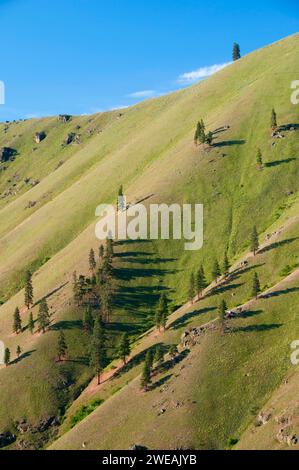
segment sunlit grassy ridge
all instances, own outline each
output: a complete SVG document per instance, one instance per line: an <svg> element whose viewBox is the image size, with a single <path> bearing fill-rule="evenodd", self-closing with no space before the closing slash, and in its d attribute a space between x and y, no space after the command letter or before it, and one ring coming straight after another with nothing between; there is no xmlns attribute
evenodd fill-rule
<svg viewBox="0 0 299 470"><path fill-rule="evenodd" d="M70 279L73 270L88 273L88 249L99 246L94 236L95 208L101 202L115 202L119 185L123 184L128 200L135 201L153 195L147 202L200 202L204 203L205 231L204 248L199 252L184 252L183 242L163 241L125 244L118 248L125 256L115 256L116 267L119 271L119 292L113 316L111 355L114 342L122 330L128 329L134 337L151 326L157 299L162 289L167 289L173 307L186 301L189 274L202 262L209 273L214 257L222 258L226 248L231 259L248 250L249 236L254 223L263 235L280 215L283 224L287 224L290 212L297 202L299 165L298 144L298 131L284 132L286 138L272 140L270 129L270 111L275 107L280 125L298 122L298 110L290 101L290 87L294 70L298 69L298 59L295 52L299 39L297 35L251 54L197 85L173 94L149 101L123 111L85 117L77 117L65 125L55 118L11 124L7 134L1 133L1 144L15 148L19 154L0 175L1 192L9 186L7 180L16 173L41 180L38 185L29 190L23 186L17 195L2 200L0 232L1 265L0 269L1 297L8 300L0 309L1 338L14 351L18 343L28 355L18 363L0 371L3 406L0 412L0 430L22 415L30 420L57 413L61 403L65 404L57 390L59 370L52 360L55 355L57 332L52 331L41 337L27 332L17 337L11 335L12 314L16 305L23 306L22 278L24 270L29 267L36 272L33 278L36 300L60 287L58 291L48 298L54 313L54 322L65 330L72 358L83 358L81 362L68 363L65 367L72 369L72 385L65 391L71 401L79 386L92 375L86 363L86 347L79 322L82 314L72 304ZM240 430L250 418L245 408L236 409L233 420L222 426L227 407L220 403L224 412L214 421L206 403L204 416L197 421L211 420L211 431L201 435L209 426L204 421L200 432L194 427L191 441L203 446L224 447L226 438ZM283 235L292 241L278 246L265 255L267 263L259 268L262 285L272 285L281 278L280 271L287 266L296 264L297 226L295 222ZM193 139L196 122L202 117L210 131L229 124L230 129L215 134L214 146L208 151L194 145ZM258 405L275 388L288 365L279 364L267 386L254 389ZM248 272L246 281L235 287L236 297L227 292L228 303L247 300L250 296L250 276ZM201 388L202 398L218 392L219 383L211 381L209 363L204 373L207 379ZM60 142L79 125L82 143L63 148ZM261 335L256 331L247 335L252 343L248 351L253 358ZM263 171L257 169L255 158L258 146L262 151L265 164ZM45 130L48 137L37 146L33 140L34 131ZM14 383L23 389L22 398L13 395ZM220 343L211 339L209 345L216 353ZM101 133L88 134L90 128L102 129ZM236 389L228 387L223 393L234 394ZM25 209L29 201L37 201L32 208ZM265 321L270 322L272 314L270 307ZM216 307L219 299L217 295L210 306ZM231 347L239 347L233 335ZM179 341L179 330L176 335L171 339ZM128 443L119 439L119 446ZM278 329L268 334L280 334ZM157 443L148 439L149 446ZM207 317L216 316L212 310ZM23 312L24 322L29 314ZM169 440L169 447L177 444ZM12 137L19 132L23 137ZM31 153L34 146L39 148Z"/></svg>

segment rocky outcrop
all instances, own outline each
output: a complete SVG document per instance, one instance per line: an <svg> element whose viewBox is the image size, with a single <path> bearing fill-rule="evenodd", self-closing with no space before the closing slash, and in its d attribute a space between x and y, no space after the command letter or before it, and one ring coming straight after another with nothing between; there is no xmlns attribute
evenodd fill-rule
<svg viewBox="0 0 299 470"><path fill-rule="evenodd" d="M64 140L62 144L62 146L66 146L71 144L72 143L80 143L80 135L72 132L71 134L70 132Z"/></svg>
<svg viewBox="0 0 299 470"><path fill-rule="evenodd" d="M34 139L37 144L38 144L43 140L46 138L46 133L43 131L39 132L36 132L34 136Z"/></svg>
<svg viewBox="0 0 299 470"><path fill-rule="evenodd" d="M206 334L207 332L216 328L216 323L217 322L213 321L203 325L189 329L184 332L181 337L181 343L184 348L192 346L199 343L202 336Z"/></svg>
<svg viewBox="0 0 299 470"><path fill-rule="evenodd" d="M61 114L60 116L59 114L58 120L61 122L65 123L69 122L72 118L72 116L70 115L65 114Z"/></svg>
<svg viewBox="0 0 299 470"><path fill-rule="evenodd" d="M277 440L281 443L283 444L287 444L290 447L295 445L298 443L298 439L297 435L293 433L289 427L285 427L287 428L281 428L278 432L276 436Z"/></svg>
<svg viewBox="0 0 299 470"><path fill-rule="evenodd" d="M258 415L257 420L257 425L260 426L265 425L271 418L271 413L266 412L262 412Z"/></svg>

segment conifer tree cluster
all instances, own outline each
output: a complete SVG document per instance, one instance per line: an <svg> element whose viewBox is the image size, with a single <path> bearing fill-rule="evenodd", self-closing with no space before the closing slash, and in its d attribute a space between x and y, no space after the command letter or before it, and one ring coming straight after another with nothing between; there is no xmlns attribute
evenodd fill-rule
<svg viewBox="0 0 299 470"><path fill-rule="evenodd" d="M210 146L211 144L213 139L213 135L210 131L206 134L204 121L201 119L202 120L198 121L194 137L194 141L196 145L201 144L208 143Z"/></svg>

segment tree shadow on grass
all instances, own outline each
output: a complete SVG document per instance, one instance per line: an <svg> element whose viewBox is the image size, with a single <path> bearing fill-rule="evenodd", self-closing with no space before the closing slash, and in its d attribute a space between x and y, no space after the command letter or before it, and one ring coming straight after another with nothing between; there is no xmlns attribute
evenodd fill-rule
<svg viewBox="0 0 299 470"><path fill-rule="evenodd" d="M133 357L130 361L125 364L115 373L113 377L117 378L118 377L132 369L133 367L137 366L145 360L146 355L148 351L151 351L153 355L155 351L157 347L157 346L161 346L165 354L166 350L164 343L158 343L142 351Z"/></svg>
<svg viewBox="0 0 299 470"><path fill-rule="evenodd" d="M55 331L64 330L78 329L82 329L82 321L80 320L63 320L51 325L50 329Z"/></svg>
<svg viewBox="0 0 299 470"><path fill-rule="evenodd" d="M242 332L258 332L269 331L271 330L280 328L283 324L279 323L273 323L271 324L266 324L250 325L242 327L236 327L231 329L231 332L235 333Z"/></svg>
<svg viewBox="0 0 299 470"><path fill-rule="evenodd" d="M62 362L67 363L72 363L81 364L87 366L89 366L90 362L90 360L88 356L79 356L73 359L66 359Z"/></svg>
<svg viewBox="0 0 299 470"><path fill-rule="evenodd" d="M123 259L124 257L124 261L127 261L126 258L142 256L149 256L149 257L154 255L154 253L152 253L144 251L128 251L126 252L122 252L114 253L114 257L117 258Z"/></svg>
<svg viewBox="0 0 299 470"><path fill-rule="evenodd" d="M68 281L66 281L66 282L55 288L51 291L48 293L43 297L34 303L33 307L39 305L41 301L46 300L53 295L58 292L70 282Z"/></svg>
<svg viewBox="0 0 299 470"><path fill-rule="evenodd" d="M238 314L238 318L248 318L253 317L262 313L263 313L263 310L259 309L261 310L254 310L256 311L251 310L247 310Z"/></svg>
<svg viewBox="0 0 299 470"><path fill-rule="evenodd" d="M12 361L11 361L10 365L12 365L16 364L20 362L24 359L31 356L35 351L36 353L36 349L34 349L23 353L18 357L20 358L17 358Z"/></svg>
<svg viewBox="0 0 299 470"><path fill-rule="evenodd" d="M228 129L229 128L222 126L224 127L220 127L212 131L212 134L215 135L219 134L220 133L226 132Z"/></svg>
<svg viewBox="0 0 299 470"><path fill-rule="evenodd" d="M140 313L140 308L147 308L147 310L155 307L159 300L161 293L165 292L166 294L170 289L164 286L160 285L158 286L138 286L134 287L130 286L119 286L113 301L113 306L116 308L124 308L130 311Z"/></svg>
<svg viewBox="0 0 299 470"><path fill-rule="evenodd" d="M238 145L244 145L246 142L247 141L242 139L240 140L234 140L222 141L213 143L213 147L224 147Z"/></svg>
<svg viewBox="0 0 299 470"><path fill-rule="evenodd" d="M189 348L184 350L178 354L173 358L166 361L160 366L156 368L154 372L159 373L163 372L168 371L178 364L186 358L190 352ZM165 377L162 378L156 382L152 384L151 389L152 390L159 387L163 385L166 381L165 379L169 380L173 374L170 374Z"/></svg>
<svg viewBox="0 0 299 470"><path fill-rule="evenodd" d="M290 288L289 288L278 290L271 292L265 294L260 296L260 298L265 299L274 297L278 297L278 296L295 292L297 292L299 291L299 287L292 287Z"/></svg>
<svg viewBox="0 0 299 470"><path fill-rule="evenodd" d="M299 124L289 123L287 124L285 124L278 126L277 130L278 132L283 131L288 131L292 129L290 128L299 129Z"/></svg>
<svg viewBox="0 0 299 470"><path fill-rule="evenodd" d="M131 239L127 239L125 240L119 240L114 243L115 246L129 246L133 244L141 243L145 244L146 243L150 243L151 241L152 240L144 239L133 240Z"/></svg>
<svg viewBox="0 0 299 470"><path fill-rule="evenodd" d="M266 246L257 252L260 254L270 251L270 250L278 248L282 246L287 245L293 242L298 239L298 237L294 237L292 238L283 240L275 242L271 244Z"/></svg>
<svg viewBox="0 0 299 470"><path fill-rule="evenodd" d="M177 269L169 269L147 268L116 268L114 271L116 279L123 281L128 281L142 278L153 277L164 276L168 274L173 274L177 272Z"/></svg>
<svg viewBox="0 0 299 470"><path fill-rule="evenodd" d="M214 295L218 295L237 288L242 286L245 283L234 283L236 284L225 283L212 289L208 295L210 296Z"/></svg>
<svg viewBox="0 0 299 470"><path fill-rule="evenodd" d="M298 158L294 157L291 157L286 159L280 160L278 160L270 162L267 162L263 165L267 168L275 167L280 165L289 163L296 160Z"/></svg>
<svg viewBox="0 0 299 470"><path fill-rule="evenodd" d="M182 327L187 325L191 319L200 315L216 310L216 307L206 307L206 308L194 310L183 315L182 317L175 320L169 325L167 329L178 329Z"/></svg>
<svg viewBox="0 0 299 470"><path fill-rule="evenodd" d="M138 325L130 323L120 322L109 322L111 323L106 323L105 327L106 331L115 332L127 333L129 334L133 333L137 334L138 332Z"/></svg>
<svg viewBox="0 0 299 470"><path fill-rule="evenodd" d="M149 391L152 391L162 386L168 381L170 380L173 375L174 374L168 374L160 379L156 382L152 383L149 388Z"/></svg>
<svg viewBox="0 0 299 470"><path fill-rule="evenodd" d="M128 257L123 260L127 263L144 264L142 265L151 264L157 263L156 264L171 262L177 261L177 258L161 258L149 259L145 257L141 258L141 257L136 258L132 257ZM153 254L150 255L153 256Z"/></svg>

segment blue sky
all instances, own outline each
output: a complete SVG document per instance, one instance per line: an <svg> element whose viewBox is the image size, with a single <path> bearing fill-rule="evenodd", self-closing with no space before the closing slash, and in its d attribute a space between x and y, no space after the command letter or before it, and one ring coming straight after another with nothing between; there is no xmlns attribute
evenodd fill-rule
<svg viewBox="0 0 299 470"><path fill-rule="evenodd" d="M5 85L5 105L0 105L0 119L5 120L62 113L85 114L130 105L146 98L175 90L207 75L219 65L227 63L231 60L232 45L235 40L239 43L243 54L299 31L299 6L297 0L248 1L148 0L0 0L1 36L1 56L0 79Z"/></svg>

